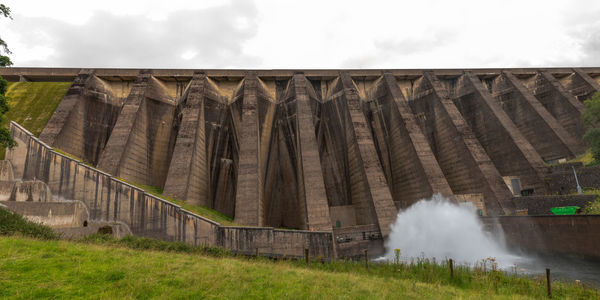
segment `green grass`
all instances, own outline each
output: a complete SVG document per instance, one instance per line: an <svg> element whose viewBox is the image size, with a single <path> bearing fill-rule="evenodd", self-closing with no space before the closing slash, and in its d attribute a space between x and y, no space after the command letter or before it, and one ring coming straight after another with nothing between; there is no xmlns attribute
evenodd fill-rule
<svg viewBox="0 0 600 300"><path fill-rule="evenodd" d="M11 120L18 123L38 137L54 112L58 105L64 97L72 82L10 82L7 91L8 103L10 110L5 114L3 122L0 125L7 126ZM0 159L4 159L5 152L4 148L0 148Z"/></svg>
<svg viewBox="0 0 600 300"><path fill-rule="evenodd" d="M597 215L600 214L600 189L588 188L583 189L583 194L590 195L595 195L597 196L596 200L589 203L589 204L583 211L584 214L593 214Z"/></svg>
<svg viewBox="0 0 600 300"><path fill-rule="evenodd" d="M37 238L44 239L57 239L58 237L49 227L45 226L35 223L29 221L19 215L9 211L1 206L0 208L0 235L18 235Z"/></svg>
<svg viewBox="0 0 600 300"><path fill-rule="evenodd" d="M544 298L546 294L544 280L509 276L499 271L470 270L459 266L455 268L455 278L450 278L447 266L436 264L422 260L412 265L402 264L371 264L369 272L365 270L363 263L342 261L320 263L313 261L307 269L302 261L270 261L264 258L250 259L243 257L232 257L225 252L201 250L192 246L164 248L166 243L131 237L127 240L96 236L83 241L42 241L19 237L0 237L0 298L30 299L39 298L159 298L178 299L187 298L282 299L461 299L527 299ZM589 299L597 296L596 290L561 282L553 282L553 298Z"/></svg>
<svg viewBox="0 0 600 300"><path fill-rule="evenodd" d="M585 153L576 157L576 158L569 160L569 162L579 162L583 163L584 166L590 166L595 165L595 161L593 157L590 149L587 149Z"/></svg>
<svg viewBox="0 0 600 300"><path fill-rule="evenodd" d="M183 201L179 200L174 197L168 196L163 194L163 190L159 187L154 186L135 183L129 183L145 191L150 194L168 201L178 205L189 211L210 219L223 225L228 226L234 226L239 225L233 222L233 219L215 210L201 206L188 204ZM120 180L126 182L125 180L118 178Z"/></svg>
<svg viewBox="0 0 600 300"><path fill-rule="evenodd" d="M54 151L58 153L68 157L86 165L90 167L95 168L95 166L88 162L87 162L80 158L66 152L57 148L53 148Z"/></svg>

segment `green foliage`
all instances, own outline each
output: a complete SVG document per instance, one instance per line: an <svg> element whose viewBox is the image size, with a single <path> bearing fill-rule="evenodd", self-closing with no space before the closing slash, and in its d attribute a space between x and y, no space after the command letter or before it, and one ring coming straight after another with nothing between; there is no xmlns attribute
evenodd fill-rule
<svg viewBox="0 0 600 300"><path fill-rule="evenodd" d="M6 128L2 127L4 128L0 128L0 145L4 148L9 148L9 149L14 147L18 145L17 144L15 140L11 137L10 131Z"/></svg>
<svg viewBox="0 0 600 300"><path fill-rule="evenodd" d="M55 241L41 241L10 237L0 238L0 286L0 298L165 298L304 299L468 299L540 299L546 296L545 280L541 277L532 278L512 275L496 270L492 259L484 260L473 269L463 265L455 265L454 277L450 278L448 265L445 261L440 263L421 258L408 263L372 263L369 270L365 271L364 262L343 261L319 262L312 260L308 269L303 260L282 260L274 261L263 258L251 259L244 257L233 257L227 252L208 253L201 247L184 246L179 244L132 237L117 239L105 236L94 236L79 242ZM588 299L596 297L598 291L584 286L558 281L553 281L553 298Z"/></svg>
<svg viewBox="0 0 600 300"><path fill-rule="evenodd" d="M19 215L0 207L0 235L22 235L24 236L42 239L58 239L57 235L52 231L52 229L46 226L31 222Z"/></svg>
<svg viewBox="0 0 600 300"><path fill-rule="evenodd" d="M596 200L589 202L588 206L587 207L583 209L582 213L585 214L593 214L595 215L600 214L600 189L588 188L583 189L583 194L590 195L595 195L597 196Z"/></svg>
<svg viewBox="0 0 600 300"><path fill-rule="evenodd" d="M12 19L11 12L10 8L4 5L5 4L0 4L0 14L7 18L8 18Z"/></svg>
<svg viewBox="0 0 600 300"><path fill-rule="evenodd" d="M600 213L600 200L596 200L589 203L589 204L583 211L584 214L590 214L599 215Z"/></svg>
<svg viewBox="0 0 600 300"><path fill-rule="evenodd" d="M9 57L7 56L0 55L0 67L8 67L13 65L13 64Z"/></svg>
<svg viewBox="0 0 600 300"><path fill-rule="evenodd" d="M594 159L593 165L594 164L598 164L599 161L600 163L600 128L590 128L583 137L586 142L590 144L590 148L591 154Z"/></svg>
<svg viewBox="0 0 600 300"><path fill-rule="evenodd" d="M593 165L600 163L600 91L593 94L592 97L584 102L585 109L583 113L583 123L588 129L588 130L582 139L590 145L591 154L594 159Z"/></svg>
<svg viewBox="0 0 600 300"><path fill-rule="evenodd" d="M139 250L147 250L184 253L193 254L200 254L215 257L220 257L233 256L230 252L224 249L218 247L200 246L195 246L176 241L175 242L171 242L148 238L128 235L122 238L116 238L111 235L101 234L95 234L83 238L78 241L86 243L104 245L117 246Z"/></svg>
<svg viewBox="0 0 600 300"><path fill-rule="evenodd" d="M583 121L584 125L588 128L596 128L600 127L600 91L595 93L594 93L590 99L584 101L584 106L585 108L583 114Z"/></svg>
<svg viewBox="0 0 600 300"><path fill-rule="evenodd" d="M0 77L0 124L4 120L3 115L7 112L9 108L7 103L7 99L5 95L7 91L7 81ZM4 127L0 127L0 146L6 148L13 148L18 144L14 141L5 125ZM4 17L12 19L11 14L10 8L4 5L5 4L0 4L0 15L3 15ZM0 67L4 67L11 66L12 63L9 57L0 53ZM0 38L0 46L5 54L11 54L5 41Z"/></svg>

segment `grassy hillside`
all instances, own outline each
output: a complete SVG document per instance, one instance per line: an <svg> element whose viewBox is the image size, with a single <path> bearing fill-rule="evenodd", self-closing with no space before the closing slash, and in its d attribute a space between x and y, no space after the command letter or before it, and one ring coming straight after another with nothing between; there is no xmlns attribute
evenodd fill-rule
<svg viewBox="0 0 600 300"><path fill-rule="evenodd" d="M362 263L345 262L323 263L312 262L308 269L302 261L274 261L231 256L219 251L192 251L196 248L175 243L173 247L164 247L169 243L131 237L120 240L98 238L85 241L42 241L19 237L0 237L0 298L30 299L37 298L166 298L170 299L187 298L280 299L513 299L545 298L545 288L543 280L510 277L498 271L471 271L461 268L455 269L456 279L450 279L446 267L425 263L411 266L389 264L373 265L366 272ZM572 285L554 282L554 298L589 299L597 296L597 291ZM139 249L162 249L160 251Z"/></svg>
<svg viewBox="0 0 600 300"><path fill-rule="evenodd" d="M71 84L70 82L11 82L8 87L7 94L9 98L9 104L10 110L6 115L5 125L10 120L16 121L38 137L60 102L64 97Z"/></svg>
<svg viewBox="0 0 600 300"><path fill-rule="evenodd" d="M1 125L6 126L12 120L20 124L35 135L38 136L46 125L60 102L64 97L71 84L70 82L10 82L7 90L8 102L10 109L6 114L4 119ZM5 152L4 148L0 148L0 159L4 159Z"/></svg>
<svg viewBox="0 0 600 300"><path fill-rule="evenodd" d="M177 298L292 299L466 299L532 299L545 297L544 278L513 277L496 270L477 268L473 270L463 266L456 266L451 279L447 264L440 265L419 259L410 264L372 264L367 272L363 262L311 262L307 268L303 261L272 261L265 258L236 257L227 251L213 247L196 247L180 242L169 242L139 237L129 236L120 239L98 234L74 241L59 241L48 227L32 223L1 208L0 209L0 299L74 298L145 298ZM562 282L553 282L553 296L558 299L588 299L597 297L597 290Z"/></svg>

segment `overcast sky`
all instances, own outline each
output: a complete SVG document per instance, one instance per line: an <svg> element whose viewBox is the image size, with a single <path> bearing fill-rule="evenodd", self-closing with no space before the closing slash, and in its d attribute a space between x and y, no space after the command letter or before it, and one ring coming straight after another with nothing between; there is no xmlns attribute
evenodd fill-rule
<svg viewBox="0 0 600 300"><path fill-rule="evenodd" d="M0 19L0 34L13 52L11 56L15 66L68 67L198 68L423 68L523 67L564 66L600 66L600 0L542 1L525 0L475 1L376 1L372 0L350 1L285 1L281 0L257 1L234 0L230 1L128 1L122 0L80 1L4 1L0 0L12 9L14 20Z"/></svg>

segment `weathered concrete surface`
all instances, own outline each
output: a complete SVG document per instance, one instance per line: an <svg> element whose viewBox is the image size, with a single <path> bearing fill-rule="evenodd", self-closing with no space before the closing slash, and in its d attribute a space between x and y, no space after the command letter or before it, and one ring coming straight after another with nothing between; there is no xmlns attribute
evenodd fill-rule
<svg viewBox="0 0 600 300"><path fill-rule="evenodd" d="M95 76L93 70L82 70L77 77L41 134L40 139L53 146L81 158L88 163L96 164L106 144L114 126L124 101L123 95L116 94L108 82Z"/></svg>
<svg viewBox="0 0 600 300"><path fill-rule="evenodd" d="M2 201L0 203L4 205L7 209L20 215L33 222L38 223L54 228L63 228L84 227L84 221L88 220L87 208L80 201L68 202L44 202L46 203L32 202Z"/></svg>
<svg viewBox="0 0 600 300"><path fill-rule="evenodd" d="M600 215L577 215L573 216L512 216L493 218L487 217L481 218L489 229L498 225L502 227L508 245L512 247L519 248L526 251L556 254L574 255L589 259L600 260L600 241L597 237L600 230Z"/></svg>
<svg viewBox="0 0 600 300"><path fill-rule="evenodd" d="M577 139L581 139L585 131L582 121L581 116L584 108L583 104L567 91L553 75L546 71L541 71L534 76L531 80L523 81L531 92L568 132Z"/></svg>
<svg viewBox="0 0 600 300"><path fill-rule="evenodd" d="M543 194L547 191L543 179L546 172L546 168L540 155L519 130L508 115L485 88L479 79L473 73L466 73L455 81L447 81L446 85L456 106L481 145L502 176L519 176L524 189L534 189L535 193Z"/></svg>
<svg viewBox="0 0 600 300"><path fill-rule="evenodd" d="M161 187L164 185L170 160L175 142L175 133L174 118L176 114L176 104L174 99L169 95L165 86L149 72L142 72L137 78L127 99L124 104L104 150L101 155L98 164L98 168L106 172L133 182Z"/></svg>
<svg viewBox="0 0 600 300"><path fill-rule="evenodd" d="M209 79L202 73L196 73L192 79L181 100L181 119L164 189L165 194L175 196L190 203L216 209L231 217L234 217L235 203L235 179L237 164L237 145L232 131L231 112L228 107L229 98L222 93L216 83Z"/></svg>
<svg viewBox="0 0 600 300"><path fill-rule="evenodd" d="M14 176L12 164L7 160L1 160L0 163L0 181L14 181Z"/></svg>
<svg viewBox="0 0 600 300"><path fill-rule="evenodd" d="M523 135L532 145L545 161L553 161L563 158L571 158L585 152L585 150L581 142L573 136L568 133L546 109L526 88L511 72L504 72L492 80L485 80L484 82L493 96L518 128Z"/></svg>
<svg viewBox="0 0 600 300"><path fill-rule="evenodd" d="M577 183L574 176L572 168L567 168L562 171L552 171L546 178L549 192L553 194L569 194L577 192ZM576 167L577 177L579 184L582 188L595 189L600 189L600 166L593 166L589 167Z"/></svg>
<svg viewBox="0 0 600 300"><path fill-rule="evenodd" d="M258 225L259 221L259 210L258 203L262 194L260 186L262 181L260 177L263 172L259 172L259 132L260 132L258 112L258 79L255 74L248 74L244 80L242 88L236 95L233 101L239 103L237 108L240 113L239 118L239 127L237 128L240 151L236 192L236 200L235 221L241 224L252 225Z"/></svg>
<svg viewBox="0 0 600 300"><path fill-rule="evenodd" d="M316 94L308 82L305 76L301 74L295 74L293 78L293 84L297 108L296 127L298 131L296 141L297 152L299 153L298 166L298 173L297 177L300 195L303 195L307 211L307 226L309 230L330 231L332 226L327 202L327 198L319 154L318 144L316 138L314 125L316 120L312 107L318 102Z"/></svg>
<svg viewBox="0 0 600 300"><path fill-rule="evenodd" d="M6 151L14 168L19 168L24 180L36 179L47 185L52 194L51 197L54 202L66 199L76 199L86 206L89 216L89 221L109 224L118 223L130 229L132 234L172 241L180 241L196 245L220 246L245 253L256 250L255 244L247 243L245 238L267 245L264 255L277 256L289 255L294 256L303 251L304 247L309 246L314 256L329 258L335 257L335 250L331 232L313 232L283 231L270 228L250 228L250 230L264 230L272 232L272 238L249 233L248 228L233 229L224 227L217 223L187 211L176 205L148 194L141 190L100 171L54 151L16 123L11 122L11 133L20 146ZM14 155L17 153L24 153L24 155ZM0 182L0 193L3 186Z"/></svg>
<svg viewBox="0 0 600 300"><path fill-rule="evenodd" d="M362 101L357 91L356 86L347 72L340 72L340 82L349 113L349 122L352 126L352 130L349 134L354 134L360 155L356 157L358 165L362 164L368 189L366 193L370 194L381 233L385 238L389 233L396 216L395 205L382 168L379 161L371 133L368 126L368 123L362 109Z"/></svg>
<svg viewBox="0 0 600 300"><path fill-rule="evenodd" d="M512 197L500 174L478 141L465 120L437 77L430 73L426 72L423 78L416 82L410 103L412 109L417 118L420 125L454 194L463 194L482 193L488 213L494 215L504 214L508 215L514 213L514 205L511 201Z"/></svg>
<svg viewBox="0 0 600 300"><path fill-rule="evenodd" d="M47 180L51 188L66 199L87 194L89 199L97 192L107 199L91 201L90 211L107 220L123 218L132 206L137 215L141 203L115 204L116 198L154 202L113 181L112 176L158 187L186 202L205 206L224 213L242 224L308 230L341 230L359 235L375 225L374 233L385 235L397 211L437 192L452 198L457 194L482 193L490 214L512 214L512 198L501 176L520 177L523 189L533 189L537 195L546 193L546 168L543 161L572 156L581 151L581 101L595 89L593 76L600 74L600 68L437 70L380 70L213 70L59 69L0 69L0 75L29 80L72 80L76 81L45 131L48 142L62 141L63 148L112 174L89 175L83 166L73 167L59 154L49 154L45 145L38 143L29 152L9 151L8 157L14 164L14 177ZM172 220L179 209L166 209L158 213L148 210L131 218L134 231L174 238L173 224L139 227L153 218ZM26 134L15 130L20 147L28 147ZM84 189L70 187L86 182L88 176L99 182ZM340 251L353 251L371 239L349 247L336 245Z"/></svg>
<svg viewBox="0 0 600 300"><path fill-rule="evenodd" d="M47 202L51 201L51 193L48 187L44 182L38 181L0 181L0 201L36 202Z"/></svg>
<svg viewBox="0 0 600 300"><path fill-rule="evenodd" d="M370 89L366 91L366 97L368 101L366 113L381 163L383 168L395 202L398 209L406 208L420 199L428 198L437 192L449 198L453 197L452 191L430 147L397 83L396 78L387 72L383 77L377 80Z"/></svg>
<svg viewBox="0 0 600 300"><path fill-rule="evenodd" d="M587 74L580 69L579 68L575 68L573 73L559 79L562 85L574 96L580 101L582 102L586 99L590 98L592 94L600 89L600 85Z"/></svg>

